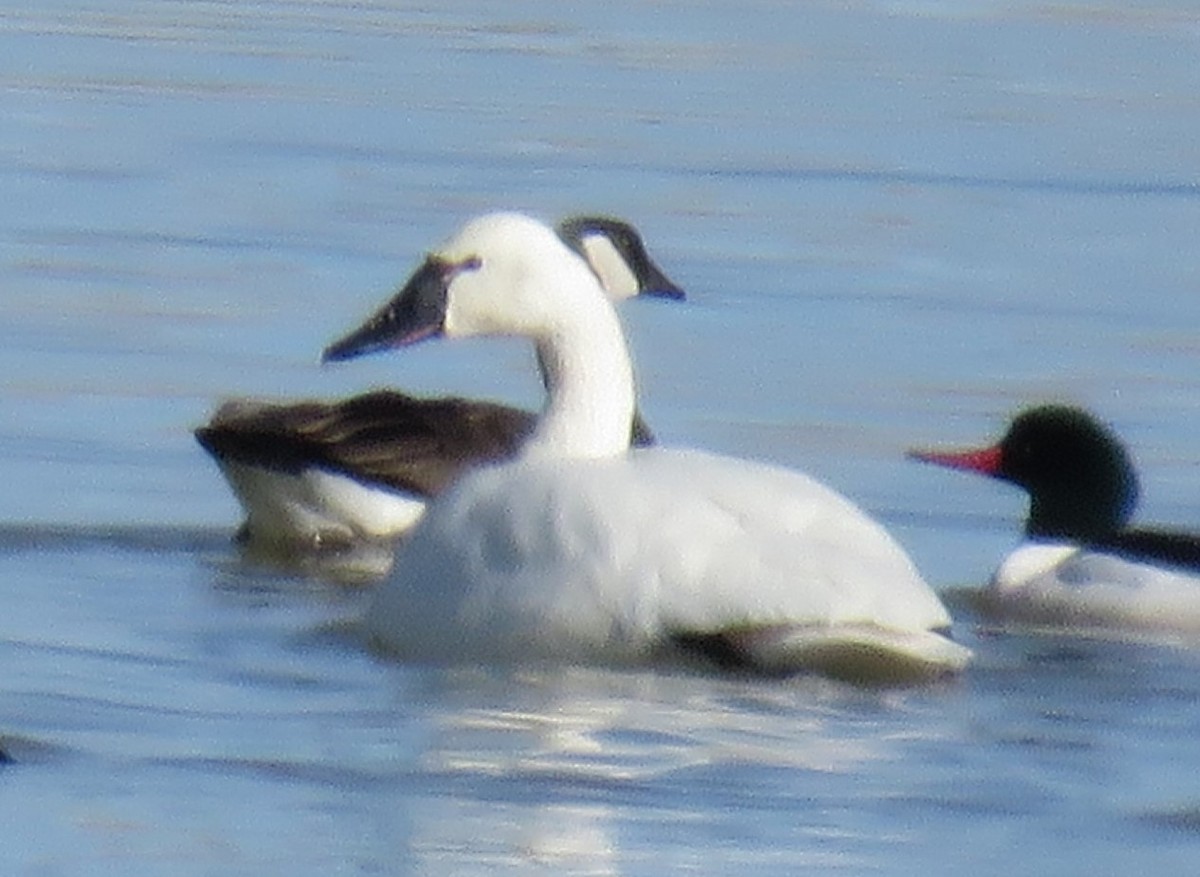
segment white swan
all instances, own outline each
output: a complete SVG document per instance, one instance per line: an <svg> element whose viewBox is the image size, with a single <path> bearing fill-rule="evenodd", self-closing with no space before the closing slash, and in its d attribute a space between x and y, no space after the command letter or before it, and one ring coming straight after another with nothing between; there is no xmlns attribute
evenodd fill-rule
<svg viewBox="0 0 1200 877"><path fill-rule="evenodd" d="M473 470L435 500L401 549L366 618L367 631L377 644L404 657L434 661L595 660L609 662L640 661L681 647L732 666L783 672L806 669L872 679L943 673L964 667L970 652L941 635L951 618L902 550L879 525L844 498L799 472L695 451L627 448L635 395L632 369L617 315L584 262L542 224L517 214L493 214L474 220L424 264L397 295L359 329L327 349L325 359L339 360L428 338L496 334L531 337L546 369L547 401L537 425L517 461Z"/></svg>
<svg viewBox="0 0 1200 877"><path fill-rule="evenodd" d="M234 399L221 406L207 425L195 431L198 442L217 462L246 514L237 539L270 555L289 557L305 548L344 548L362 540L391 539L408 530L420 516L427 498L437 494L466 467L513 456L534 427L534 414L495 403L457 398L421 398L391 390L381 390L338 401L310 400L286 404ZM561 239L584 257L612 300L621 300L641 294L683 299L684 293L651 259L638 232L629 223L609 217L579 216L562 221L557 229ZM653 435L639 417L631 434L634 444L651 444Z"/></svg>

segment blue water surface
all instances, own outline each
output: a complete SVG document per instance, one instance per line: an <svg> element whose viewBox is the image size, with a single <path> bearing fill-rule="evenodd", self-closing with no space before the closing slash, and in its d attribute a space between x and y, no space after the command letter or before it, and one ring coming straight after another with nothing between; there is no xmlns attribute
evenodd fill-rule
<svg viewBox="0 0 1200 877"><path fill-rule="evenodd" d="M1189 642L1119 640L995 627L962 601L1018 539L1024 499L1010 488L906 462L905 447L989 439L1019 406L1052 399L1091 406L1127 439L1142 471L1144 519L1200 526L1200 247L1200 14L1190 2L614 2L590 5L472 0L424 6L398 2L61 0L0 11L0 499L0 734L4 872L29 875L144 874L1044 874L1192 873L1200 859L1200 655ZM979 657L963 680L910 690L864 691L818 680L767 681L579 667L454 669L388 664L363 650L355 632L367 591L250 564L229 543L240 511L190 434L224 396L337 396L384 384L537 404L539 388L524 345L496 340L425 346L396 356L321 369L318 351L380 303L427 251L473 213L519 208L546 218L605 211L636 222L662 266L691 293L686 307L639 301L625 306L646 415L664 440L799 466L842 490L885 521L955 608L957 634Z"/></svg>

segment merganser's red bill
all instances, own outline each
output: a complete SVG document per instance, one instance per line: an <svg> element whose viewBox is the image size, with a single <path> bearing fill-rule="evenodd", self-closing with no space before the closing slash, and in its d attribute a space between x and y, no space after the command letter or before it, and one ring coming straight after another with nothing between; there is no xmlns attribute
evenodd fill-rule
<svg viewBox="0 0 1200 877"><path fill-rule="evenodd" d="M950 468L971 471L991 476L999 475L1002 463L1002 448L999 445L983 449L954 452L924 451L909 451L908 455L910 458Z"/></svg>

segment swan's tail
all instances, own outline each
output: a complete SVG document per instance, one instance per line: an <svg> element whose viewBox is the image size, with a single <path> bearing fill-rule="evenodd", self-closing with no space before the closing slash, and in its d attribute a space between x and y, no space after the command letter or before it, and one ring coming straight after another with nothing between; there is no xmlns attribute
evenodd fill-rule
<svg viewBox="0 0 1200 877"><path fill-rule="evenodd" d="M860 684L900 684L924 681L961 672L970 661L973 652L935 631L900 631L865 624L840 626L780 625L736 628L710 632L679 632L672 636L674 644L690 654L699 656L725 669L781 676L809 672Z"/></svg>

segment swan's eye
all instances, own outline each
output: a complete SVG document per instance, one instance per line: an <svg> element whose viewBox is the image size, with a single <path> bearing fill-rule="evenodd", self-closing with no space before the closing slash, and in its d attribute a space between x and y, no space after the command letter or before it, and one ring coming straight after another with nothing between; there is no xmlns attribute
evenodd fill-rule
<svg viewBox="0 0 1200 877"><path fill-rule="evenodd" d="M478 257L470 257L458 263L456 267L457 271L474 271L479 269L482 265L482 260Z"/></svg>

